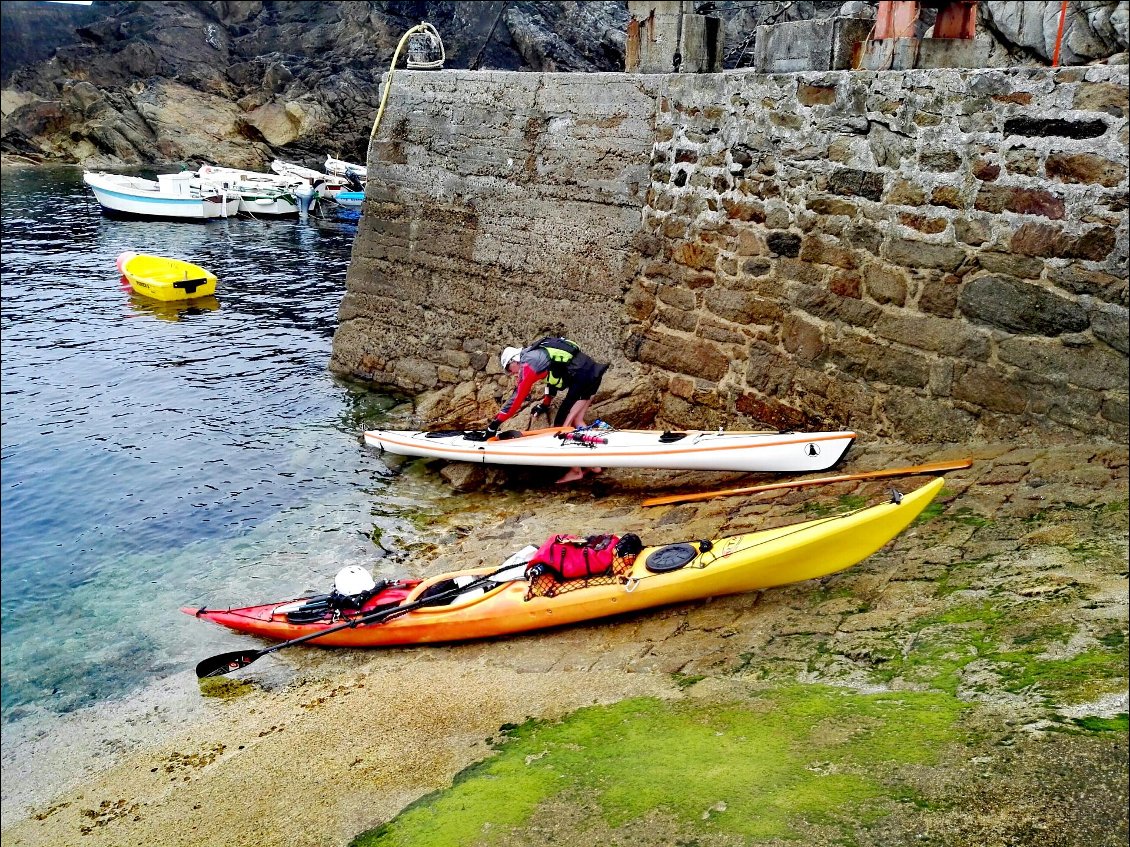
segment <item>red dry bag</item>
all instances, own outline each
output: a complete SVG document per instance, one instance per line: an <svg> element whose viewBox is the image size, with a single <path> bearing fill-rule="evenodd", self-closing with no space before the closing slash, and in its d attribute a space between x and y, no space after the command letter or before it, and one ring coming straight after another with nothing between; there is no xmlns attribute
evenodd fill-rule
<svg viewBox="0 0 1130 847"><path fill-rule="evenodd" d="M612 568L618 537L611 535L593 535L585 538L569 535L555 535L548 539L529 560L528 569L540 564L561 580L588 578L607 574Z"/></svg>

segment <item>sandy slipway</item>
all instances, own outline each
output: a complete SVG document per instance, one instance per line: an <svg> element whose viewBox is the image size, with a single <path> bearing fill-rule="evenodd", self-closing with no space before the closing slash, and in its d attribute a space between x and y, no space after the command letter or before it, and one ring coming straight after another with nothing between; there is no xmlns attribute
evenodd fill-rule
<svg viewBox="0 0 1130 847"><path fill-rule="evenodd" d="M413 844L422 816L467 823L444 843L561 844L767 844L791 834L807 843L916 844L1117 844L1126 842L1127 450L1101 443L1064 446L856 446L843 472L973 455L973 468L948 474L944 494L925 518L869 560L838 575L795 585L503 640L453 646L361 651L288 648L226 679L197 681L191 669L115 708L68 716L50 737L20 739L5 731L3 779L4 845L344 845L367 830L389 823L385 838ZM597 480L554 493L552 510L538 487L452 496L441 483L413 533L381 542L429 559L428 573L502 560L515 549L559 531L636 531L648 544L732 534L873 502L890 488L915 489L925 478L851 483L645 510L637 504L663 483L692 490L760 480L755 476L610 470ZM776 753L758 744L760 774L774 768L825 799L827 815L786 801L750 806L695 770L726 732L694 733L719 721L752 739L768 725L793 745ZM599 729L631 756L606 782L573 792L579 772L616 768L579 738ZM640 726L700 754L672 765L615 728ZM615 788L637 778L631 768L678 790L634 808ZM472 799L494 789L528 800L507 811ZM741 747L722 746L712 764L725 772ZM735 781L753 786L748 775L734 769ZM851 747L854 730L870 743Z"/></svg>

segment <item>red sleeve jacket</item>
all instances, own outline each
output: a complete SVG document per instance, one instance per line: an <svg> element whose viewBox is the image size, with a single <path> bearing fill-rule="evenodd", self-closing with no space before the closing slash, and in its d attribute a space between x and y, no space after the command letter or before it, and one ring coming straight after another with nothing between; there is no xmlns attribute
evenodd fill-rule
<svg viewBox="0 0 1130 847"><path fill-rule="evenodd" d="M530 391L537 382L548 375L548 371L538 371L524 361L519 363L518 383L511 396L496 415L494 421L501 423L513 417L522 407Z"/></svg>

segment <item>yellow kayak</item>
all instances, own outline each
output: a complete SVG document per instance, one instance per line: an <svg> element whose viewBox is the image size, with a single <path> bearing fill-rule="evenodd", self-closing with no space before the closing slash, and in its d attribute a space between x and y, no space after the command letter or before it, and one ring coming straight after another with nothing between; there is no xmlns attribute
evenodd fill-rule
<svg viewBox="0 0 1130 847"><path fill-rule="evenodd" d="M218 279L215 275L199 266L185 261L170 258L127 251L118 256L117 267L135 293L159 301L179 301L214 295Z"/></svg>
<svg viewBox="0 0 1130 847"><path fill-rule="evenodd" d="M711 597L770 588L825 576L852 566L872 555L908 527L940 492L945 481L939 477L916 490L879 505L795 524L724 538L642 549L624 569L596 578L565 581L527 570L501 577L502 571L480 568L447 573L424 580L384 582L352 607L336 607L330 594L238 608L183 608L184 613L248 634L289 643L296 639L327 647L372 647L447 642L503 636ZM269 649L239 656L234 665L227 665L227 654L197 670L201 677L243 666Z"/></svg>

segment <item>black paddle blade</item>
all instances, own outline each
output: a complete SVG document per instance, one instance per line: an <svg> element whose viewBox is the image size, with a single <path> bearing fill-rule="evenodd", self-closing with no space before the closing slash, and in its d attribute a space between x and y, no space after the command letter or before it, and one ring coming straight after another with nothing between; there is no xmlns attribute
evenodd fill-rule
<svg viewBox="0 0 1130 847"><path fill-rule="evenodd" d="M203 678L224 675L249 665L262 655L262 651L244 651L231 652L214 656L201 661L196 667L196 674L198 678Z"/></svg>

